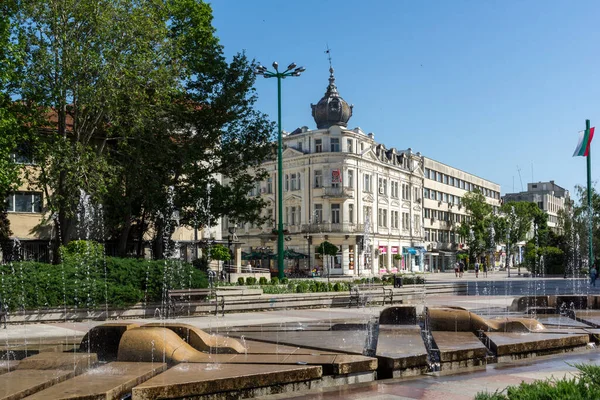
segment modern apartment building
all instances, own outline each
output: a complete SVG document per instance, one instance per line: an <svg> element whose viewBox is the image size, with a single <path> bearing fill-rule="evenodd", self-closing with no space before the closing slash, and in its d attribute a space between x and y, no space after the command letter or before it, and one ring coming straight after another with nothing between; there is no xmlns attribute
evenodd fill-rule
<svg viewBox="0 0 600 400"><path fill-rule="evenodd" d="M479 188L489 204L496 208L500 206L500 185L429 158L424 156L424 192L423 196L424 234L424 240L427 246L426 261L428 269L439 270L454 269L453 265L457 252L465 247L465 238L460 237L456 231L457 227L470 218L461 202L462 197L468 192Z"/></svg>
<svg viewBox="0 0 600 400"><path fill-rule="evenodd" d="M547 182L527 183L527 191L515 193L506 193L503 198L504 202L517 201L524 201L536 203L540 209L544 211L548 216L548 226L555 231L559 228L558 222L558 214L560 210L564 210L570 203L569 191L557 185L553 180Z"/></svg>

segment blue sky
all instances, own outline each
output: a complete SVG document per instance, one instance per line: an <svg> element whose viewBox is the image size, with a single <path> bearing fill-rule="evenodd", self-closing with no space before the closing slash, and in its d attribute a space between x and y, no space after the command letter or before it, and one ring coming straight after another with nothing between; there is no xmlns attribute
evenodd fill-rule
<svg viewBox="0 0 600 400"><path fill-rule="evenodd" d="M283 81L283 129L289 131L304 125L315 128L309 104L318 102L326 90L329 66L325 49L330 47L338 89L343 98L354 106L354 114L347 127L374 133L376 141L401 149L411 148L437 160L500 184L504 193L521 190L520 169L523 186L532 181L553 181L572 191L575 184L586 184L585 158L571 158L578 139L578 131L585 128L585 118L600 126L600 31L599 27L600 1L521 1L513 0L479 1L447 0L429 1L359 1L305 0L296 2L269 0L213 0L214 26L228 56L243 51L269 68L274 60L283 66L293 61L307 69L301 77ZM260 78L256 85L259 100L257 108L275 120L277 116L277 90L275 81ZM596 182L600 166L600 136L592 146L592 179Z"/></svg>

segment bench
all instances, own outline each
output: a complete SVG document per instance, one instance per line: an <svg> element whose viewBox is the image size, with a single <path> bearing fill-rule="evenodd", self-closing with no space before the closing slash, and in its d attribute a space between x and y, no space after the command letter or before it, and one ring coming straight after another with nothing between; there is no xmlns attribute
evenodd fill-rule
<svg viewBox="0 0 600 400"><path fill-rule="evenodd" d="M350 296L348 304L348 307L352 306L354 303L357 307L362 306L364 307L370 298L369 294L373 294L374 290L375 291L381 290L383 297L382 301L382 305L386 305L386 299L389 299L389 303L393 305L393 289L386 287L382 284L373 284L369 285L352 285L350 288Z"/></svg>
<svg viewBox="0 0 600 400"><path fill-rule="evenodd" d="M168 311L168 317L172 316L175 317L178 313L178 311L183 309L187 305L192 302L211 302L212 299L215 299L215 315L218 315L219 306L221 307L222 315L224 315L225 297L217 294L216 289L212 288L203 288L201 289L173 289L167 291Z"/></svg>

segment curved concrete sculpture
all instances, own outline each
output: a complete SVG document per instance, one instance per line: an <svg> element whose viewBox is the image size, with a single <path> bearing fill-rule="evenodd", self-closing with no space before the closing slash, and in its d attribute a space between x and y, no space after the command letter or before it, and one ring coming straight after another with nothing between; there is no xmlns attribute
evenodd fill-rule
<svg viewBox="0 0 600 400"><path fill-rule="evenodd" d="M211 362L211 356L195 349L187 343L178 335L173 331L169 329L160 327L148 327L142 328L129 329L123 333L119 346L117 361L144 362L166 362L170 364L174 364L184 362Z"/></svg>
<svg viewBox="0 0 600 400"><path fill-rule="evenodd" d="M94 327L87 332L80 344L80 352L89 353L97 353L99 361L110 361L116 359L121 338L125 331L139 327L139 324L128 322L116 322L114 323L107 323Z"/></svg>
<svg viewBox="0 0 600 400"><path fill-rule="evenodd" d="M140 326L143 328L150 327L163 327L171 330L191 346L197 350L217 354L240 354L245 353L246 349L238 340L218 335L209 334L202 330L189 324L173 323L153 323Z"/></svg>
<svg viewBox="0 0 600 400"><path fill-rule="evenodd" d="M535 319L518 318L485 319L463 308L457 307L444 307L442 308L427 308L427 320L430 331L471 331L473 332L482 330L492 332L532 332L545 330L545 326Z"/></svg>

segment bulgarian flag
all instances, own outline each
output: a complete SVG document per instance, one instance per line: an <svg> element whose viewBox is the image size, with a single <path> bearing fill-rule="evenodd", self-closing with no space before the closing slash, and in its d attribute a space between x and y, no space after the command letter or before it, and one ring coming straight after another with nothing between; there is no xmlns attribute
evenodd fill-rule
<svg viewBox="0 0 600 400"><path fill-rule="evenodd" d="M591 142L593 138L595 128L591 127L588 135L586 130L579 132L580 136L579 137L579 141L574 153L573 152L573 157L578 156L588 156Z"/></svg>

